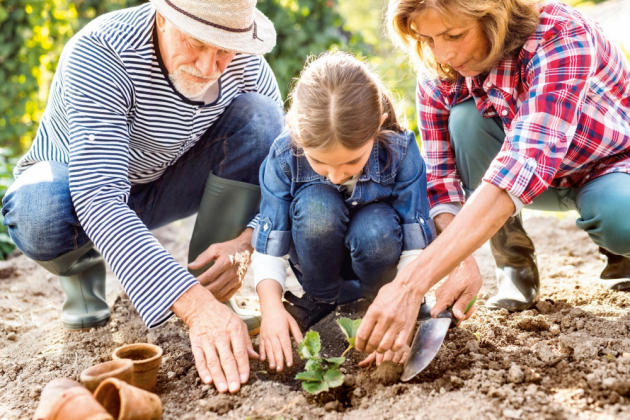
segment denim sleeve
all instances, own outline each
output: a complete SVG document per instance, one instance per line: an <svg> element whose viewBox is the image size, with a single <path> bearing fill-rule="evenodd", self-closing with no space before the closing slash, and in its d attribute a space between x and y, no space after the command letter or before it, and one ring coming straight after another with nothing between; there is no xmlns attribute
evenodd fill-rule
<svg viewBox="0 0 630 420"><path fill-rule="evenodd" d="M288 255L291 242L291 223L289 211L292 200L291 189L291 178L283 169L281 160L278 155L276 148L272 146L269 154L261 166L259 176L261 191L260 217L252 238L252 246L259 253L280 257Z"/></svg>
<svg viewBox="0 0 630 420"><path fill-rule="evenodd" d="M429 208L427 196L426 168L413 133L407 129L406 134L408 141L407 150L399 166L396 174L394 190L392 195L394 199L392 205L401 218L403 237L403 250L423 249L431 243L436 237L435 227L429 215Z"/></svg>

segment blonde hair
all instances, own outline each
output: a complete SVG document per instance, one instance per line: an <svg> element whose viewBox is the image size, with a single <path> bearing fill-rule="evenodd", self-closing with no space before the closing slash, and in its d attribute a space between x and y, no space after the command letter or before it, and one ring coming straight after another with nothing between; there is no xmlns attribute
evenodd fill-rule
<svg viewBox="0 0 630 420"><path fill-rule="evenodd" d="M323 54L316 58L312 56L307 60L307 64L290 95L291 105L286 117L292 140L298 148L330 149L339 144L350 150L356 150L373 138L386 145L386 134L391 131L403 132L396 116L391 95L376 75L359 59L348 53L332 51ZM387 112L386 120L380 126L381 116Z"/></svg>
<svg viewBox="0 0 630 420"><path fill-rule="evenodd" d="M504 58L512 55L522 48L527 39L535 30L539 23L539 0L390 0L387 13L388 33L394 42L409 53L420 72L454 81L460 75L448 65L438 63L428 44L420 39L414 21L418 16L430 9L436 12L448 21L456 17L475 20L481 27L488 41L489 49L486 59L479 63L482 71L488 71Z"/></svg>

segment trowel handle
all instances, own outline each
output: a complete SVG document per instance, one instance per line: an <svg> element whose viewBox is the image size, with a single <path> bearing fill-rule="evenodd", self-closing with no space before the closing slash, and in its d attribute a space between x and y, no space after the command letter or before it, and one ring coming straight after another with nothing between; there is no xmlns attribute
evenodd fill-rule
<svg viewBox="0 0 630 420"><path fill-rule="evenodd" d="M437 318L450 318L451 320L451 324L449 327L449 329L454 327L458 324L459 320L457 319L453 313L453 306L451 306L445 310L441 312L437 315ZM468 304L464 313L467 313L470 309L475 303L477 299L477 297L476 297Z"/></svg>

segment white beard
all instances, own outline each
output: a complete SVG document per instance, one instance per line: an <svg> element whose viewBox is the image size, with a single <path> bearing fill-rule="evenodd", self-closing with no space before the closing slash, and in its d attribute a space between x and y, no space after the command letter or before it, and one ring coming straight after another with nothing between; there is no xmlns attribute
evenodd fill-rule
<svg viewBox="0 0 630 420"><path fill-rule="evenodd" d="M205 92L214 84L215 84L221 75L221 72L217 69L211 77L205 77L194 65L182 65L173 73L168 75L176 90L189 99L197 97ZM188 76L191 75L203 78L208 81L204 83L201 83L191 80L192 79Z"/></svg>

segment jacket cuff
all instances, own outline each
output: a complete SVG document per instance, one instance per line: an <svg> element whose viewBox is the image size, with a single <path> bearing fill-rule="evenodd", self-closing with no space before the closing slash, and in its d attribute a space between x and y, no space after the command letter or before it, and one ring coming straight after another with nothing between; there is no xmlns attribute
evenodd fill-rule
<svg viewBox="0 0 630 420"><path fill-rule="evenodd" d="M252 246L254 250L260 253L280 257L287 255L289 252L291 241L291 231L281 231L273 230L273 226L269 218L264 219L259 221L252 236Z"/></svg>

